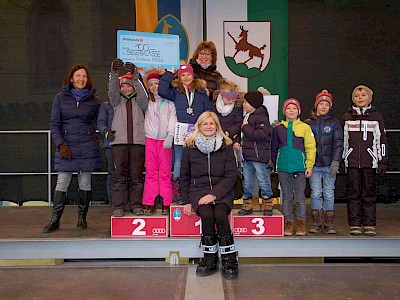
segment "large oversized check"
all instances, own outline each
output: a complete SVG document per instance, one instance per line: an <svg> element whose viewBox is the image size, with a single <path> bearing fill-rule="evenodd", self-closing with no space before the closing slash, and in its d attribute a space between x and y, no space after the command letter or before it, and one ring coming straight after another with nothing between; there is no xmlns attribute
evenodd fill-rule
<svg viewBox="0 0 400 300"><path fill-rule="evenodd" d="M170 68L173 66L177 69L179 66L179 36L177 35L153 33L141 32L122 30L117 30L117 57L121 59L125 62L133 62L136 66L146 68L151 68L159 66L163 66L165 68Z"/></svg>

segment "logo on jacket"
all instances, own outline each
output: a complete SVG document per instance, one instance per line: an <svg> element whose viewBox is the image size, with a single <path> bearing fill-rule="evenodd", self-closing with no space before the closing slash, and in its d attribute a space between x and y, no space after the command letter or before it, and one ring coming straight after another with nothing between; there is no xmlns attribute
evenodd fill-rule
<svg viewBox="0 0 400 300"><path fill-rule="evenodd" d="M271 39L270 29L271 27L271 22L256 22L234 21L224 21L223 27L224 39L224 56L226 64L232 72L239 76L249 78L257 75L264 71L268 64L270 59Z"/></svg>
<svg viewBox="0 0 400 300"><path fill-rule="evenodd" d="M176 208L173 212L173 217L175 221L179 221L182 217L182 213L180 209L178 208Z"/></svg>
<svg viewBox="0 0 400 300"><path fill-rule="evenodd" d="M329 126L325 126L324 128L324 132L326 133L330 133L332 130L333 129Z"/></svg>

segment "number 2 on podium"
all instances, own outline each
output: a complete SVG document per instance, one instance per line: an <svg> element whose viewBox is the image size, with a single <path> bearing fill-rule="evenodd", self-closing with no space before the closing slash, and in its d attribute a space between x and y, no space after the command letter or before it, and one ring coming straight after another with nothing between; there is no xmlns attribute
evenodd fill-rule
<svg viewBox="0 0 400 300"><path fill-rule="evenodd" d="M132 232L132 236L145 236L146 234L147 233L143 230L141 230L145 227L146 223L144 219L135 219L132 221L132 225L136 225L139 224Z"/></svg>

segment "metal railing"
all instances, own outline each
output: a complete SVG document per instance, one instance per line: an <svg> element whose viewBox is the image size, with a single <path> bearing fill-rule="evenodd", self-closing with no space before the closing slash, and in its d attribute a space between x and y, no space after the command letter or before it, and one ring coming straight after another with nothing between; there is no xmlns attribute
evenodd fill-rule
<svg viewBox="0 0 400 300"><path fill-rule="evenodd" d="M0 176L15 176L38 175L47 175L48 202L49 207L51 205L52 185L51 176L57 174L57 172L51 172L51 160L52 156L51 149L51 134L50 130L18 130L14 131L10 130L11 131L0 130L0 134L47 134L47 172L10 172L4 173L0 172ZM386 132L394 132L399 133L400 129L387 129ZM109 173L105 172L94 172L91 174L98 175L105 175ZM388 171L387 174L400 174L400 171Z"/></svg>

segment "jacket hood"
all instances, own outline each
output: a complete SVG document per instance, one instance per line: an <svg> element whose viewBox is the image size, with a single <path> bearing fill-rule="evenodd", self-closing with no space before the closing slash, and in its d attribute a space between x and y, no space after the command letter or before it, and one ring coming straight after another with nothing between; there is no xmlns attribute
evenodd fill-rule
<svg viewBox="0 0 400 300"><path fill-rule="evenodd" d="M316 110L317 109L313 108L310 114L310 119L314 120L318 118L323 119L328 119L333 118L333 114L331 110L325 115L322 115L318 117L316 111Z"/></svg>
<svg viewBox="0 0 400 300"><path fill-rule="evenodd" d="M369 105L369 107L362 109L356 106L352 106L348 109L347 113L349 113L353 115L367 115L371 113L376 111L376 109L373 105Z"/></svg>

